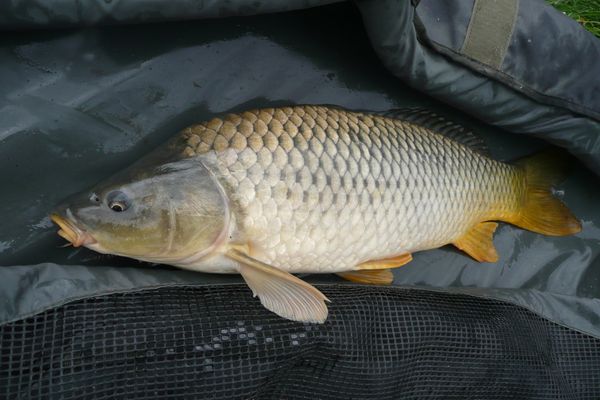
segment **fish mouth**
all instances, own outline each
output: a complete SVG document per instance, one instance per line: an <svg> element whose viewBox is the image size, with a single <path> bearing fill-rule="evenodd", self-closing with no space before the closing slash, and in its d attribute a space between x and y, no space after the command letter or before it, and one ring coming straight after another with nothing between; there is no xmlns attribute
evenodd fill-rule
<svg viewBox="0 0 600 400"><path fill-rule="evenodd" d="M76 226L71 220L67 219L56 213L50 214L50 219L61 228L58 230L57 234L69 242L75 247L85 246L96 243L96 241L90 234ZM66 213L70 213L68 209Z"/></svg>

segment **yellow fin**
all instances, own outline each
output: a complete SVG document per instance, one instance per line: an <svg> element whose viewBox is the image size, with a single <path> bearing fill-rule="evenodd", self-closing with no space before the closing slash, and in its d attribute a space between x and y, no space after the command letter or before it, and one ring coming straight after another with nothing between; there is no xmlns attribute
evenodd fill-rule
<svg viewBox="0 0 600 400"><path fill-rule="evenodd" d="M465 252L476 260L482 262L496 262L499 258L493 243L493 235L498 225L496 222L481 222L476 225L460 238L453 243L456 247Z"/></svg>
<svg viewBox="0 0 600 400"><path fill-rule="evenodd" d="M247 247L233 246L225 254L239 263L239 271L242 276L252 291L255 297L258 296L263 306L281 317L295 321L319 323L324 323L328 314L328 309L325 302L329 301L318 289L287 272L264 263L251 257L247 253Z"/></svg>
<svg viewBox="0 0 600 400"><path fill-rule="evenodd" d="M406 253L401 255L385 259L367 261L360 264L357 267L358 270L376 270L394 268L402 266L413 260L412 259L412 255L410 253Z"/></svg>
<svg viewBox="0 0 600 400"><path fill-rule="evenodd" d="M560 200L553 196L551 186L565 179L569 166L569 161L564 152L550 150L520 160L517 164L524 168L526 177L526 192L523 205L519 213L507 222L528 230L547 235L556 236L563 236L573 234L581 231L581 223Z"/></svg>
<svg viewBox="0 0 600 400"><path fill-rule="evenodd" d="M368 270L352 271L337 273L337 275L347 280L358 283L374 284L379 285L390 285L393 281L393 276L392 272L388 269L383 269L379 270Z"/></svg>

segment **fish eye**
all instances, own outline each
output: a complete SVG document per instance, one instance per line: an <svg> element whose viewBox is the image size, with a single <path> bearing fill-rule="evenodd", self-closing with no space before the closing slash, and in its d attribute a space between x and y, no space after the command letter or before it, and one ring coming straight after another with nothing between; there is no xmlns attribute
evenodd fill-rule
<svg viewBox="0 0 600 400"><path fill-rule="evenodd" d="M116 212L121 212L125 210L126 208L126 207L122 202L114 201L112 202L111 202L109 206L111 209L112 210Z"/></svg>
<svg viewBox="0 0 600 400"><path fill-rule="evenodd" d="M107 196L107 204L110 209L115 212L123 212L129 208L129 200L123 192L119 191L112 191Z"/></svg>

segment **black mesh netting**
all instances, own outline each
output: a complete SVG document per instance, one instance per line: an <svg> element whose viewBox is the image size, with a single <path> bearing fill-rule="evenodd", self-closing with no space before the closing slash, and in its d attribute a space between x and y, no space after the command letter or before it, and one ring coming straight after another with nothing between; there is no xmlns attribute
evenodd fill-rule
<svg viewBox="0 0 600 400"><path fill-rule="evenodd" d="M80 300L1 327L0 395L4 398L97 399L228 399L241 398L274 399L364 398L383 399L600 399L600 341L596 339L550 322L514 305L466 296L393 288L320 286L332 301L329 322L320 326L286 321L266 312L245 286L166 288Z"/></svg>

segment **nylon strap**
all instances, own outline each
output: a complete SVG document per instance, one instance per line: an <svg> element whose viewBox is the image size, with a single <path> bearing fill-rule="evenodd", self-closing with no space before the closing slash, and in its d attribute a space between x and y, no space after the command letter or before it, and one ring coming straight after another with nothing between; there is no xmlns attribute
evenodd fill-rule
<svg viewBox="0 0 600 400"><path fill-rule="evenodd" d="M494 68L498 69L501 65L506 54L517 18L519 6L519 0L475 0L471 17L461 52L465 55L475 60Z"/></svg>

